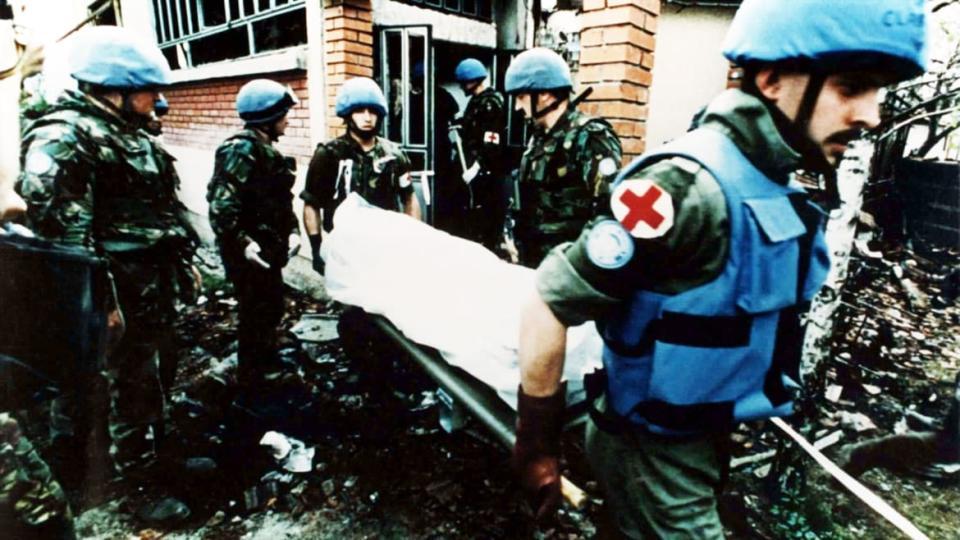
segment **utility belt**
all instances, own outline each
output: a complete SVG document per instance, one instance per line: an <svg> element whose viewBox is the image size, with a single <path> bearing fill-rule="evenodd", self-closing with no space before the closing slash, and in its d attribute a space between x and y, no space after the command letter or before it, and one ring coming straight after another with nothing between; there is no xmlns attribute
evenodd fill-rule
<svg viewBox="0 0 960 540"><path fill-rule="evenodd" d="M153 264L177 264L182 259L186 259L186 254L192 251L190 240L179 238L165 238L150 244L141 242L123 241L108 241L102 242L103 248L109 258L114 257L120 258L133 257L142 262Z"/></svg>
<svg viewBox="0 0 960 540"><path fill-rule="evenodd" d="M591 419L599 429L612 435L636 434L645 437L660 438L670 440L678 440L698 438L710 432L700 431L667 434L651 430L647 425L636 423L612 410L609 404L602 411L597 405L599 398L607 395L607 375L606 370L601 368L595 370L584 377L587 411ZM669 405L659 403L654 401L639 403L633 410L643 416L663 414ZM705 404L699 414L710 416L732 416L732 403L731 410L727 413L717 410L713 405ZM732 426L728 430L714 431L711 433L721 433L730 430ZM717 423L716 425L731 425L728 423Z"/></svg>

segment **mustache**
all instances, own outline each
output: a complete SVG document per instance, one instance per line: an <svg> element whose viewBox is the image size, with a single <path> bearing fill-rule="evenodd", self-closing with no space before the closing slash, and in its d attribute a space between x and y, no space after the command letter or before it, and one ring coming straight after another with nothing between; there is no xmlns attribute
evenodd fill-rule
<svg viewBox="0 0 960 540"><path fill-rule="evenodd" d="M835 143L836 144L848 145L852 141L862 138L867 133L865 129L858 128L851 129L838 132L831 135L825 139L825 143L831 144Z"/></svg>

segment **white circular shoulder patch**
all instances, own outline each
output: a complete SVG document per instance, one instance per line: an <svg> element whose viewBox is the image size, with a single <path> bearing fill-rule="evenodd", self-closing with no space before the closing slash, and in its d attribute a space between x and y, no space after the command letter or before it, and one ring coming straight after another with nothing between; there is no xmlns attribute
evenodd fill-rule
<svg viewBox="0 0 960 540"><path fill-rule="evenodd" d="M40 150L36 150L29 153L25 161L24 167L26 172L36 175L42 175L48 172L54 167L55 163L53 159L46 153Z"/></svg>
<svg viewBox="0 0 960 540"><path fill-rule="evenodd" d="M612 157L607 157L600 161L598 168L598 172L604 177L613 175L618 169L616 161Z"/></svg>
<svg viewBox="0 0 960 540"><path fill-rule="evenodd" d="M588 234L586 248L588 259L595 265L601 268L610 270L622 268L631 260L634 253L633 239L629 236L620 223L611 219L598 222Z"/></svg>
<svg viewBox="0 0 960 540"><path fill-rule="evenodd" d="M652 180L644 179L622 181L613 191L610 203L614 216L633 237L646 239L660 237L672 228L674 221L674 208L670 194L658 186Z"/></svg>

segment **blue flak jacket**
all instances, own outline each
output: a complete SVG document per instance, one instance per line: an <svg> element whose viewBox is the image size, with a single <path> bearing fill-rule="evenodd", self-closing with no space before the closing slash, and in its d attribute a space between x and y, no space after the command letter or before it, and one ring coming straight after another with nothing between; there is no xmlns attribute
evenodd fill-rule
<svg viewBox="0 0 960 540"><path fill-rule="evenodd" d="M619 313L601 324L605 344L603 358L607 376L608 408L631 423L654 433L672 435L728 430L737 422L791 414L793 405L789 388L798 386L789 375L797 372L802 336L798 320L825 279L830 264L822 230L823 214L814 209L801 189L776 182L754 167L729 138L717 131L702 128L681 137L656 152L639 157L619 175L618 182L655 161L676 155L697 161L716 178L726 198L731 238L727 263L717 279L678 294L666 295L638 289Z"/></svg>

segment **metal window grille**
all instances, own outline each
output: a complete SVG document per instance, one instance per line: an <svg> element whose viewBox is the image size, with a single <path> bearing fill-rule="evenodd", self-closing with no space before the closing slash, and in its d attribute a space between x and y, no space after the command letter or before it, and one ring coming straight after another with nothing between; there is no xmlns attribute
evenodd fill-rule
<svg viewBox="0 0 960 540"><path fill-rule="evenodd" d="M491 21L493 17L493 0L399 0L401 2L437 10L456 14L486 21Z"/></svg>
<svg viewBox="0 0 960 540"><path fill-rule="evenodd" d="M187 68L206 63L255 55L264 52L306 43L306 27L305 0L153 0L153 11L158 43L173 68Z"/></svg>

